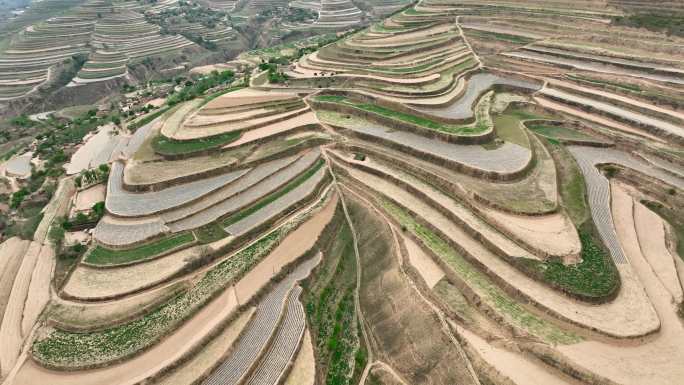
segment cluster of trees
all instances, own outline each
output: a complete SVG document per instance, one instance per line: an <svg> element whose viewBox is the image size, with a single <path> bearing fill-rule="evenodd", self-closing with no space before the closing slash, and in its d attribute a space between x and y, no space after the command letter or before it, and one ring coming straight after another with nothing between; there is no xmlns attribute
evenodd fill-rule
<svg viewBox="0 0 684 385"><path fill-rule="evenodd" d="M184 87L180 91L171 93L167 99L167 105L172 106L184 101L190 100L196 97L204 94L207 90L215 87L221 85L232 83L235 75L233 71L227 70L222 72L214 71L208 75L200 78L194 82L191 80L187 80Z"/></svg>
<svg viewBox="0 0 684 385"><path fill-rule="evenodd" d="M107 164L101 164L97 169L87 170L82 171L74 180L75 184L79 188L96 184L103 182L106 182L109 176L110 169Z"/></svg>

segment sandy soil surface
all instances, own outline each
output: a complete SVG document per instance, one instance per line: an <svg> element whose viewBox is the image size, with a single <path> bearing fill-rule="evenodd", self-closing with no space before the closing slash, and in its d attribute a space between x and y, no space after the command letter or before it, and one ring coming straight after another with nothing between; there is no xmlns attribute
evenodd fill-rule
<svg viewBox="0 0 684 385"><path fill-rule="evenodd" d="M645 131L622 124L603 117L599 115L582 111L582 110L575 108L543 98L538 97L534 97L534 100L540 104L541 106L556 110L583 119L620 131L645 137L660 143L664 143L663 139L653 135Z"/></svg>
<svg viewBox="0 0 684 385"><path fill-rule="evenodd" d="M312 343L308 328L305 332L302 340L300 349L292 366L291 370L284 383L284 385L314 385L316 368L315 367L315 360Z"/></svg>
<svg viewBox="0 0 684 385"><path fill-rule="evenodd" d="M1 319L10 296L15 278L20 267L25 253L31 242L23 240L17 237L13 237L0 244L0 319Z"/></svg>
<svg viewBox="0 0 684 385"><path fill-rule="evenodd" d="M679 277L678 277L674 259L680 257L670 253L666 243L664 222L662 218L641 203L635 202L634 211L634 218L638 240L643 255L662 284L671 295L673 300L677 303L681 302L683 298L682 287Z"/></svg>
<svg viewBox="0 0 684 385"><path fill-rule="evenodd" d="M22 325L22 319L34 269L38 259L42 245L37 242L32 242L26 252L13 284L11 293L2 319L2 323L0 327L0 340L2 343L0 346L0 362L1 376L5 377L14 366L19 356L21 348L23 344Z"/></svg>
<svg viewBox="0 0 684 385"><path fill-rule="evenodd" d="M210 110L215 109L235 107L258 103L277 101L296 97L296 95L291 93L280 93L261 91L254 89L248 88L225 94L211 101L204 106L202 110Z"/></svg>
<svg viewBox="0 0 684 385"><path fill-rule="evenodd" d="M31 172L31 161L33 154L32 152L28 152L28 153L15 157L7 161L4 165L5 175L12 177L17 177L24 178L29 176Z"/></svg>
<svg viewBox="0 0 684 385"><path fill-rule="evenodd" d="M104 201L105 197L105 191L106 189L104 184L99 184L78 192L75 196L73 206L74 210L78 211L89 210L93 207L93 205L99 202Z"/></svg>
<svg viewBox="0 0 684 385"><path fill-rule="evenodd" d="M100 127L99 131L94 135L89 136L86 141L72 156L70 162L66 166L67 175L72 175L107 162L111 156L114 149L118 145L119 136L113 132L117 129L112 123L104 126Z"/></svg>
<svg viewBox="0 0 684 385"><path fill-rule="evenodd" d="M315 124L319 122L313 112L308 112L282 122L272 124L245 132L239 139L225 146L224 148L232 148L275 135L309 124Z"/></svg>
<svg viewBox="0 0 684 385"><path fill-rule="evenodd" d="M201 351L190 360L174 370L155 384L160 385L194 385L199 378L208 374L221 359L227 355L252 317L256 309L253 306L245 311L209 343L202 348Z"/></svg>
<svg viewBox="0 0 684 385"><path fill-rule="evenodd" d="M53 248L51 244L47 244L42 247L32 274L30 285L27 294L21 327L22 335L27 336L37 320L40 314L48 303L50 299L50 294L52 273L55 265L55 256Z"/></svg>
<svg viewBox="0 0 684 385"><path fill-rule="evenodd" d="M503 375L512 380L515 384L524 385L576 385L578 382L564 379L562 375L557 372L553 372L547 367L540 363L527 358L521 353L516 353L512 351L488 342L484 339L472 332L453 323L452 324L458 332L485 361L491 365Z"/></svg>
<svg viewBox="0 0 684 385"><path fill-rule="evenodd" d="M404 206L409 208L428 221L460 245L489 269L490 273L509 283L543 307L578 324L613 336L628 337L642 336L657 329L659 325L658 318L638 281L625 272L620 293L614 301L600 306L596 306L576 301L557 291L549 289L546 285L531 278L487 249L480 242L469 235L439 212L421 200L394 185L374 175L350 168L350 174L356 180L394 199Z"/></svg>
<svg viewBox="0 0 684 385"><path fill-rule="evenodd" d="M202 75L206 75L210 74L214 70L221 72L227 70L235 70L237 66L224 63L218 63L220 64L215 64L193 67L189 72Z"/></svg>
<svg viewBox="0 0 684 385"><path fill-rule="evenodd" d="M633 209L634 201L626 190L617 185L611 185L612 209L617 234L632 267L643 284L647 294L657 311L661 322L661 328L655 337L635 346L631 345L611 344L594 341L589 341L569 346L557 347L561 352L581 366L598 374L624 385L668 385L679 384L684 376L684 368L679 357L684 357L684 326L676 314L675 306L671 301L671 295L661 283L641 251L635 228Z"/></svg>
<svg viewBox="0 0 684 385"><path fill-rule="evenodd" d="M90 236L87 232L83 231L79 231L75 232L66 232L64 241L65 245L74 245L77 243L82 243L86 242L89 238Z"/></svg>
<svg viewBox="0 0 684 385"><path fill-rule="evenodd" d="M555 213L550 215L538 216L525 216L509 214L496 210L487 208L483 208L483 213L497 224L497 226L514 235L519 239L536 250L540 250L554 256L566 256L579 254L581 251L581 245L577 231L570 219L564 213Z"/></svg>
<svg viewBox="0 0 684 385"><path fill-rule="evenodd" d="M432 289L445 275L444 271L410 238L407 237L403 239L408 253L409 261L413 267L417 270L429 288Z"/></svg>
<svg viewBox="0 0 684 385"><path fill-rule="evenodd" d="M242 279L236 285L236 294L239 301L243 303L250 299L276 275L281 271L282 267L297 260L305 251L310 249L315 243L319 235L327 224L331 219L335 211L337 204L337 194L327 204L324 209L320 211L290 234L261 262L256 266Z"/></svg>
<svg viewBox="0 0 684 385"><path fill-rule="evenodd" d="M185 140L201 138L235 131L256 130L260 128L252 128L267 124L276 127L281 123L275 122L280 119L295 119L300 114L304 114L308 107L304 107L296 110L284 112L238 122L217 123L210 126L200 127L184 126L172 136L176 140ZM282 121L287 122L288 120Z"/></svg>

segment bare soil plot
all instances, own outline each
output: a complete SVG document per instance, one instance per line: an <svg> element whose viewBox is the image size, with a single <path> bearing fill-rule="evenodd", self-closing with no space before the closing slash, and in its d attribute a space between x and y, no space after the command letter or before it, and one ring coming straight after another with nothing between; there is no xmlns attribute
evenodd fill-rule
<svg viewBox="0 0 684 385"><path fill-rule="evenodd" d="M50 243L43 245L37 259L31 278L31 282L27 292L27 296L23 313L21 331L23 336L27 336L38 319L38 317L50 300L51 290L51 282L52 274L55 264L55 254L52 246Z"/></svg>
<svg viewBox="0 0 684 385"><path fill-rule="evenodd" d="M400 259L394 246L389 226L373 215L369 209L355 201L348 200L350 213L355 229L363 230L357 233L361 260L362 283L359 295L363 313L377 350L376 354L388 363L412 384L427 384L438 383L465 384L474 383L469 370L467 360L446 333L434 314L434 310L421 299L415 288L408 283L400 268Z"/></svg>
<svg viewBox="0 0 684 385"><path fill-rule="evenodd" d="M26 301L29 295L29 290L33 273L41 251L42 245L38 242L33 241L27 249L15 278L12 288L5 310L0 327L0 338L3 342L0 348L0 369L2 369L2 377L6 376L16 363L20 353L25 337L22 333L22 320L24 312L26 309Z"/></svg>
<svg viewBox="0 0 684 385"><path fill-rule="evenodd" d="M458 332L477 353L483 359L500 373L511 380L516 384L539 385L576 385L577 382L567 378L558 372L555 372L541 363L527 357L522 353L510 350L486 340L469 330L465 328L452 324Z"/></svg>
<svg viewBox="0 0 684 385"><path fill-rule="evenodd" d="M87 189L83 190L77 192L73 204L73 209L76 211L82 211L89 210L97 203L105 200L105 188L104 184L98 184Z"/></svg>
<svg viewBox="0 0 684 385"><path fill-rule="evenodd" d="M93 168L110 161L114 151L120 144L123 139L116 131L116 126L109 124L99 128L97 133L87 138L85 143L72 156L70 162L66 167L67 175L73 175L87 169Z"/></svg>
<svg viewBox="0 0 684 385"><path fill-rule="evenodd" d="M557 348L569 359L591 371L621 384L630 385L669 385L678 383L684 375L684 369L673 357L684 357L684 348L681 343L684 338L684 326L676 313L675 305L671 301L671 295L661 283L641 251L635 227L633 209L634 201L627 191L614 183L611 187L612 208L617 234L629 260L628 269L633 270L633 280L640 280L650 300L657 311L660 319L660 328L654 337L632 344L619 344L594 341L588 341L570 346L561 346Z"/></svg>
<svg viewBox="0 0 684 385"><path fill-rule="evenodd" d="M680 257L676 255L672 255L667 246L665 227L665 223L662 218L642 204L635 202L634 207L634 219L636 231L642 254L662 284L672 296L673 300L677 303L682 302L682 285L675 266L675 259Z"/></svg>
<svg viewBox="0 0 684 385"><path fill-rule="evenodd" d="M407 250L408 259L411 264L418 272L430 289L434 288L437 283L445 276L445 274L441 267L434 262L411 238L404 238L404 243Z"/></svg>
<svg viewBox="0 0 684 385"><path fill-rule="evenodd" d="M309 330L307 329L304 334L299 351L293 364L290 372L285 380L284 385L314 385L316 371L315 364L315 359Z"/></svg>
<svg viewBox="0 0 684 385"><path fill-rule="evenodd" d="M312 112L308 112L294 117L285 121L268 125L263 127L250 130L242 134L240 138L223 147L227 149L245 145L245 144L262 140L266 138L281 134L304 126L318 123L315 114Z"/></svg>
<svg viewBox="0 0 684 385"><path fill-rule="evenodd" d="M18 271L22 263L25 254L31 242L23 240L17 237L12 237L0 244L0 317L5 314L5 309L9 299L14 281Z"/></svg>
<svg viewBox="0 0 684 385"><path fill-rule="evenodd" d="M510 214L492 209L483 209L485 215L499 226L522 241L525 244L529 245L535 250L540 250L552 256L558 256L563 257L577 255L581 252L581 244L575 227L571 220L562 212L541 216L526 216Z"/></svg>

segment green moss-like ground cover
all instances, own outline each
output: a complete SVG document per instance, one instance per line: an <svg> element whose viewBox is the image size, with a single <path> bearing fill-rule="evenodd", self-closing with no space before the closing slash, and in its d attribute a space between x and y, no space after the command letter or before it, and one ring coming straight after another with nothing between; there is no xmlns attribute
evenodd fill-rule
<svg viewBox="0 0 684 385"><path fill-rule="evenodd" d="M199 243L206 244L214 242L222 239L228 236L224 229L216 222L212 222L193 231L194 234Z"/></svg>
<svg viewBox="0 0 684 385"><path fill-rule="evenodd" d="M452 268L454 272L478 293L484 302L491 306L504 316L507 321L551 343L570 344L581 341L580 337L553 324L531 313L490 280L487 276L469 262L462 256L450 247L448 243L428 228L419 223L400 207L384 199L382 205L386 212L401 224L403 229L412 233L426 246Z"/></svg>
<svg viewBox="0 0 684 385"><path fill-rule="evenodd" d="M589 140L587 141L595 140L594 138L582 132L575 130L570 129L562 126L558 126L542 124L531 124L527 126L532 131L548 138L556 139L561 140L565 139L574 140Z"/></svg>
<svg viewBox="0 0 684 385"><path fill-rule="evenodd" d="M97 265L113 265L132 262L150 258L194 241L195 239L192 233L183 233L181 234L165 238L158 241L140 246L135 248L119 250L117 249L109 249L98 245L89 253L85 256L85 262Z"/></svg>
<svg viewBox="0 0 684 385"><path fill-rule="evenodd" d="M446 124L415 115L393 110L376 104L359 102L343 96L331 95L323 95L317 96L313 99L323 102L328 102L348 105L364 111L374 113L389 118L417 125L425 128L450 134L465 135L474 135L484 132L489 128L488 124L488 120L489 109L483 111L480 107L476 113L476 125L461 125L459 126ZM489 107L488 103L485 107Z"/></svg>
<svg viewBox="0 0 684 385"><path fill-rule="evenodd" d="M313 342L317 347L317 360L321 365L326 385L351 385L359 362L365 354L360 348L359 331L356 322L354 295L356 287L356 260L351 232L348 225L345 221L335 235L331 245L324 251L325 255L322 265L314 276L307 281L304 300L308 322L311 328Z"/></svg>
<svg viewBox="0 0 684 385"><path fill-rule="evenodd" d="M325 163L323 159L319 159L311 168L291 181L284 187L262 198L254 204L230 216L222 221L222 226L227 227L251 215L291 191L303 183L317 172Z"/></svg>
<svg viewBox="0 0 684 385"><path fill-rule="evenodd" d="M572 265L565 265L558 259L551 259L547 261L529 260L522 260L521 266L528 271L547 282L569 293L588 299L600 299L608 297L615 293L619 289L620 283L619 274L608 252L602 248L597 236L593 234L591 221L586 223L578 231L582 247L580 263Z"/></svg>
<svg viewBox="0 0 684 385"><path fill-rule="evenodd" d="M154 151L162 155L175 155L188 154L211 149L226 145L240 138L241 134L240 130L202 138L187 140L177 140L166 137L162 135L159 135L153 139L152 144Z"/></svg>
<svg viewBox="0 0 684 385"><path fill-rule="evenodd" d="M515 106L509 106L504 112L493 117L495 130L496 130L498 137L508 142L517 144L526 148L530 148L529 140L521 126L521 122L527 120L546 119L550 119L550 116L537 115L528 111L523 108Z"/></svg>
<svg viewBox="0 0 684 385"><path fill-rule="evenodd" d="M131 355L149 346L175 329L229 285L235 282L243 276L257 263L278 245L280 241L296 226L291 222L286 225L263 237L253 244L232 256L207 272L196 285L144 316L128 323L92 333L74 333L57 329L52 331L46 337L34 341L32 353L41 362L61 367L73 367L104 364Z"/></svg>

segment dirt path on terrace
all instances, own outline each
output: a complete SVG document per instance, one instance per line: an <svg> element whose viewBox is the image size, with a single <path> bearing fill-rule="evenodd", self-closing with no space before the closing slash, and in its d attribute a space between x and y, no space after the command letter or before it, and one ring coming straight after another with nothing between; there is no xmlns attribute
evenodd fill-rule
<svg viewBox="0 0 684 385"><path fill-rule="evenodd" d="M238 300L243 303L251 298L278 273L282 267L293 262L314 245L319 235L327 224L331 220L337 206L338 198L336 193L322 210L316 214L284 239L269 255L269 257L255 267L242 279L236 285L236 292Z"/></svg>
<svg viewBox="0 0 684 385"><path fill-rule="evenodd" d="M632 267L642 283L661 320L661 329L654 337L637 346L617 344L609 344L596 341L589 341L569 346L561 346L557 348L570 359L589 370L624 385L669 385L680 384L684 374L684 366L681 359L684 355L684 326L676 314L675 306L671 301L671 295L661 283L641 251L635 227L633 210L634 200L623 187L613 184L611 188L613 217L617 234Z"/></svg>
<svg viewBox="0 0 684 385"><path fill-rule="evenodd" d="M24 255L28 247L31 242L23 240L17 237L13 237L0 244L0 321L4 314L7 303L9 299L13 284Z"/></svg>
<svg viewBox="0 0 684 385"><path fill-rule="evenodd" d="M660 143L666 143L662 138L653 135L644 130L640 130L605 118L597 114L585 112L585 111L575 108L544 98L534 97L534 100L542 106L548 108L581 118L604 126L628 133L634 134L642 137L646 137Z"/></svg>
<svg viewBox="0 0 684 385"><path fill-rule="evenodd" d="M480 356L486 362L491 365L501 374L512 380L515 384L524 385L578 385L578 382L568 379L559 372L553 372L541 363L526 358L523 354L514 352L490 343L476 334L452 322L457 331L470 345Z"/></svg>
<svg viewBox="0 0 684 385"><path fill-rule="evenodd" d="M292 368L283 385L314 385L315 379L315 359L309 330L307 328L303 336L300 349L292 366Z"/></svg>
<svg viewBox="0 0 684 385"><path fill-rule="evenodd" d="M52 274L55 264L55 253L50 243L42 246L32 273L30 285L27 292L27 297L25 302L21 327L22 336L26 337L36 322L40 314L50 299Z"/></svg>
<svg viewBox="0 0 684 385"><path fill-rule="evenodd" d="M662 218L639 202L635 202L634 213L634 217L638 239L642 253L647 261L662 284L671 294L674 302L678 303L682 301L683 296L681 283L678 277L674 258L680 257L671 254L666 243L665 225Z"/></svg>

